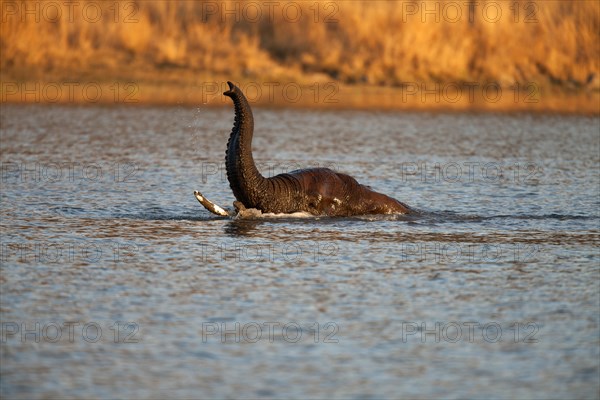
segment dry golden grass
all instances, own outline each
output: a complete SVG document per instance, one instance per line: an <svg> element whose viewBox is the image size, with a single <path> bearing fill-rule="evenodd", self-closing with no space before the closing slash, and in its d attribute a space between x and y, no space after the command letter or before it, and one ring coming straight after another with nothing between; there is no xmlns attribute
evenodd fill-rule
<svg viewBox="0 0 600 400"><path fill-rule="evenodd" d="M238 2L234 1L126 1L122 2L83 0L70 7L61 1L1 1L2 21L0 28L1 75L3 80L38 81L101 79L105 81L134 81L152 86L172 83L171 87L227 77L241 81L260 80L292 80L305 84L330 80L347 85L374 85L401 86L406 82L444 83L495 82L504 87L534 82L540 88L559 88L580 91L598 91L600 87L600 3L593 1L494 1L480 0L471 8L463 1L325 1L318 3L311 1ZM102 16L96 22L98 9Z"/></svg>

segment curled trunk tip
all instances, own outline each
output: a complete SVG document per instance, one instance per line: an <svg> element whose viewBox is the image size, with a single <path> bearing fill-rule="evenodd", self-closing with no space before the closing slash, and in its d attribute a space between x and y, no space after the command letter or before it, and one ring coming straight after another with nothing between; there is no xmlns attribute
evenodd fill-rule
<svg viewBox="0 0 600 400"><path fill-rule="evenodd" d="M225 96L232 97L234 93L238 90L236 86L230 81L227 81L228 87L229 85L229 90L223 93Z"/></svg>

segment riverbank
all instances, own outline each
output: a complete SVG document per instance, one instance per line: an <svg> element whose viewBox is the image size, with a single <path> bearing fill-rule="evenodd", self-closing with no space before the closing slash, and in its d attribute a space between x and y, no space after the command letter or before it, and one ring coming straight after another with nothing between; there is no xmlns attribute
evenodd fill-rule
<svg viewBox="0 0 600 400"><path fill-rule="evenodd" d="M322 79L321 80L297 82L289 80L234 80L244 92L252 104L259 107L288 108L383 110L414 110L433 111L548 112L570 114L600 114L600 90L571 90L560 88L546 88L537 86L534 82L524 85L501 86L495 83L463 82L430 83L408 82L401 86L350 85ZM210 78L197 80L171 79L165 81L126 80L103 81L99 80L25 81L3 78L0 91L0 103L11 103L135 105L178 105L206 107L229 105L229 100L221 95L226 89L226 77L219 79Z"/></svg>
<svg viewBox="0 0 600 400"><path fill-rule="evenodd" d="M338 108L483 110L500 111L541 111L575 113L598 113L600 85L600 5L589 1L494 1L462 2L447 1L257 2L222 1L208 2L174 1L154 1L100 2L93 0L71 3L34 1L30 3L0 0L0 60L1 98L2 102L186 104L220 105L225 101L220 95L227 80L238 81L252 102L260 106Z"/></svg>

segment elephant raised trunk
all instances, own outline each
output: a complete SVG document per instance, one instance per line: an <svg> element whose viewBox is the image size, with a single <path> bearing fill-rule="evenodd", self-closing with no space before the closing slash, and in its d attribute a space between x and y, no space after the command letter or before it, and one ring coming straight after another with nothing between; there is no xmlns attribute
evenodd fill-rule
<svg viewBox="0 0 600 400"><path fill-rule="evenodd" d="M255 208L268 186L267 180L261 175L257 168L253 159L252 150L252 143L254 124L252 111L245 97L239 88L229 81L228 83L230 89L223 94L233 100L235 112L235 120L233 128L228 141L226 153L226 166L227 176L232 190L235 197L247 207L251 208Z"/></svg>

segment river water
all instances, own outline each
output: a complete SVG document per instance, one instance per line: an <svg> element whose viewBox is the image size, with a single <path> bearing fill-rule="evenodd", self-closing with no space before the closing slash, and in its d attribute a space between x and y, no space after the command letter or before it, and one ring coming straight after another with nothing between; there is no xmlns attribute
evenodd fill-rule
<svg viewBox="0 0 600 400"><path fill-rule="evenodd" d="M225 207L234 201L224 172L224 151L234 116L231 108L89 107L3 105L1 115L1 311L2 329L0 386L2 398L163 398L431 398L488 397L511 398L599 398L600 119L596 117L517 114L388 113L349 111L255 110L254 156L264 176L300 168L324 166L353 175L357 180L419 209L420 215L341 218L297 218L268 216L251 219L223 219L210 214L192 196L195 189Z"/></svg>

